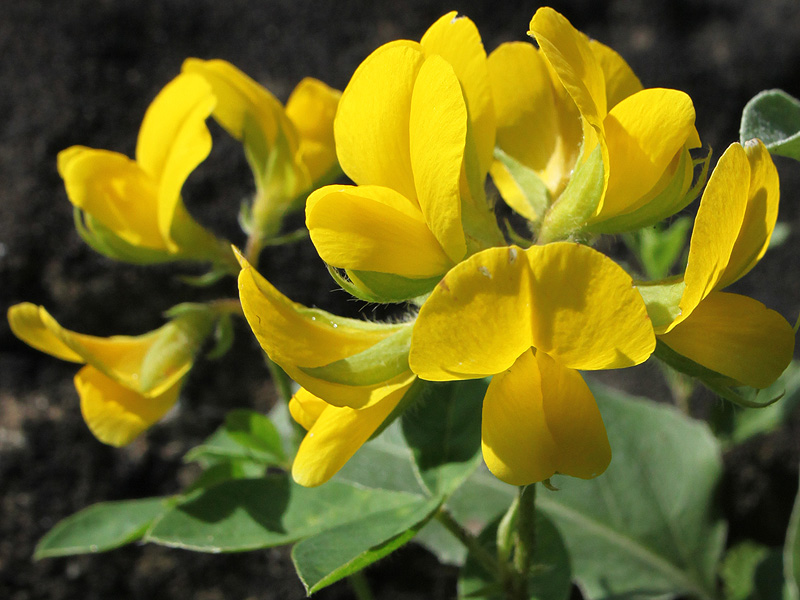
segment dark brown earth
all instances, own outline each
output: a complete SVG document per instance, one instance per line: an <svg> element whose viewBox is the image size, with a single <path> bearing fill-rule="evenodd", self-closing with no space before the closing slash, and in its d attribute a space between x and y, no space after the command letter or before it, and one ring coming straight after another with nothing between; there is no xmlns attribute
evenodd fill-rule
<svg viewBox="0 0 800 600"><path fill-rule="evenodd" d="M75 330L102 335L140 333L160 325L160 312L181 301L235 294L232 280L200 293L176 281L171 267L142 268L111 262L88 249L73 230L71 210L55 169L56 152L75 143L132 154L140 121L149 102L189 56L228 59L284 99L299 79L311 75L342 89L361 60L379 44L401 37L417 39L438 16L454 8L476 21L488 50L507 40L522 40L537 3L512 2L328 2L261 0L73 0L69 2L3 0L0 9L0 306L29 301L47 306L60 322ZM170 494L191 479L195 472L180 461L183 454L215 429L228 409L239 406L265 410L273 403L274 391L249 331L239 326L234 350L219 363L206 363L193 371L177 413L126 449L115 450L97 443L82 423L72 382L75 367L38 353L15 340L4 322L0 323L0 598L25 599L290 599L304 597L285 550L212 557L151 546L130 547L102 555L31 562L34 543L58 520L98 501ZM700 137L718 153L738 138L739 115L746 101L761 89L779 87L800 97L800 4L795 0L619 0L615 1L575 0L553 3L579 28L623 53L647 87L676 87L694 98ZM726 458L725 507L734 540L746 536L778 546L796 488L799 451L796 419L786 429L750 442ZM183 197L197 218L234 242L243 243L235 221L239 203L252 190L249 172L237 146L219 135L211 157L192 177ZM800 164L780 161L784 197L780 218L792 227L792 236L737 287L794 320L800 308L796 233L800 224ZM333 285L309 244L302 244L263 255L262 272L295 300L349 315L359 308ZM452 598L455 594L455 573L412 545L367 571L377 598ZM650 369L622 383L637 392L664 396L664 385L652 383ZM319 594L320 598L352 598L343 582Z"/></svg>

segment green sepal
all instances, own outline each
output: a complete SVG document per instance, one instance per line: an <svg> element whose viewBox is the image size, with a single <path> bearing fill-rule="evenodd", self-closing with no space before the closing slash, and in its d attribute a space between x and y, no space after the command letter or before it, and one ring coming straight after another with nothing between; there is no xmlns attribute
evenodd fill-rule
<svg viewBox="0 0 800 600"><path fill-rule="evenodd" d="M648 315L652 322L653 326L657 330L670 324L681 314L680 303L685 287L685 282L682 275L651 282L634 282L644 301Z"/></svg>
<svg viewBox="0 0 800 600"><path fill-rule="evenodd" d="M222 314L219 318L214 329L213 335L215 344L213 348L205 354L207 360L214 360L220 358L226 354L231 348L234 341L234 334L233 321L230 314Z"/></svg>
<svg viewBox="0 0 800 600"><path fill-rule="evenodd" d="M315 378L334 383L352 386L368 386L387 381L409 370L408 361L408 355L410 347L412 327L410 324L363 351L324 366L309 368L299 367L301 371Z"/></svg>
<svg viewBox="0 0 800 600"><path fill-rule="evenodd" d="M678 371L695 378L720 397L742 407L755 409L768 407L782 398L784 394L782 393L775 397L763 402L757 402L755 399L759 391L748 388L743 392L733 388L743 388L740 383L733 379L710 369L678 353L661 340L656 339L656 348L653 355Z"/></svg>
<svg viewBox="0 0 800 600"><path fill-rule="evenodd" d="M178 280L187 285L200 288L213 285L225 277L232 274L229 270L218 265L214 265L208 272L198 276L181 275L177 277Z"/></svg>
<svg viewBox="0 0 800 600"><path fill-rule="evenodd" d="M551 201L550 193L543 181L535 172L506 153L498 147L494 148L494 158L501 163L515 183L538 220L542 218L550 205Z"/></svg>
<svg viewBox="0 0 800 600"><path fill-rule="evenodd" d="M73 209L74 224L79 235L84 242L97 252L112 259L132 264L141 265L164 263L177 260L176 256L164 250L160 250L140 247L131 244L115 234L90 215L76 206Z"/></svg>
<svg viewBox="0 0 800 600"><path fill-rule="evenodd" d="M600 234L612 234L628 232L651 226L681 211L698 197L706 182L712 153L710 148L705 156L697 159L692 159L688 150L684 149L677 170L665 188L636 210L588 225L584 230L589 233ZM686 193L682 193L686 163L690 159L694 170L700 164L700 172L693 184Z"/></svg>
<svg viewBox="0 0 800 600"><path fill-rule="evenodd" d="M779 89L761 91L748 102L743 110L740 128L740 139L742 144L753 138L758 138L763 142L770 153L795 159L800 161L800 100Z"/></svg>
<svg viewBox="0 0 800 600"><path fill-rule="evenodd" d="M583 230L586 223L595 212L603 196L605 184L605 176L601 146L597 145L587 160L576 168L566 188L547 212L543 220L539 233L538 243L543 244L566 239Z"/></svg>
<svg viewBox="0 0 800 600"><path fill-rule="evenodd" d="M399 303L413 300L430 293L442 277L437 277L422 279L413 279L391 274L363 271L345 270L346 278L333 268L327 267L330 273L343 289L355 297L368 302L381 303Z"/></svg>

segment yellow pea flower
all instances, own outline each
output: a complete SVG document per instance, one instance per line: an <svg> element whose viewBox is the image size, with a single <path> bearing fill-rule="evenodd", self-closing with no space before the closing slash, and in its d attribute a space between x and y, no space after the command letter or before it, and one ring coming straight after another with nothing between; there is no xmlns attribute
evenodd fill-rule
<svg viewBox="0 0 800 600"><path fill-rule="evenodd" d="M380 324L339 317L318 309L307 308L286 298L240 256L242 269L239 278L240 299L245 316L264 352L302 387L289 405L294 419L308 430L293 464L293 477L303 486L318 486L334 475L395 409L416 379L408 366L408 351L412 324Z"/></svg>
<svg viewBox="0 0 800 600"><path fill-rule="evenodd" d="M648 358L656 345L653 328L641 298L628 275L610 259L588 247L563 241L522 250L516 247L486 249L459 264L443 278L421 308L412 335L409 363L412 370L423 380L446 381L494 376L485 395L482 422L482 449L487 466L500 479L517 486L548 479L556 472L587 479L603 473L610 460L610 450L603 422L592 395L576 369L589 370L619 368L639 364Z"/></svg>
<svg viewBox="0 0 800 600"><path fill-rule="evenodd" d="M125 446L165 415L177 400L181 386L203 342L212 330L217 317L215 313L201 308L183 311L161 328L139 336L114 336L105 338L81 334L64 328L42 307L23 302L8 309L8 320L12 331L18 338L34 348L60 359L86 365L75 375L74 382L80 398L82 415L91 432L102 442L114 446Z"/></svg>
<svg viewBox="0 0 800 600"><path fill-rule="evenodd" d="M181 199L181 189L188 176L209 154L212 142L205 122L216 102L210 86L197 75L179 75L160 92L146 112L138 137L135 161L117 152L74 146L58 153L58 170L64 182L68 197L76 210L76 223L83 238L97 250L114 258L136 263L145 263L187 259L229 264L234 261L229 246L220 242L189 215Z"/></svg>
<svg viewBox="0 0 800 600"><path fill-rule="evenodd" d="M694 125L695 113L691 99L683 92L667 89L645 89L626 62L613 50L577 31L564 16L549 8L540 8L531 20L529 34L537 39L539 49L522 42L503 44L488 57L497 115L497 145L500 152L490 173L509 206L538 225L540 242L555 241L581 230L614 232L640 227L643 221L654 222L679 210L689 202L694 165L688 151L701 145ZM516 162L538 178L539 194L525 194L509 165Z"/></svg>
<svg viewBox="0 0 800 600"><path fill-rule="evenodd" d="M337 153L342 168L357 186L326 186L310 194L306 208L306 223L321 258L335 268L344 269L357 290L373 300L401 300L427 293L445 272L469 253L504 242L485 198L483 183L491 161L495 133L494 117L485 52L477 29L471 21L448 13L431 26L419 43L402 39L379 47L359 66L343 94L334 124Z"/></svg>
<svg viewBox="0 0 800 600"><path fill-rule="evenodd" d="M334 179L340 172L336 156L333 133L333 121L341 93L318 80L311 78L303 79L292 92L285 107L269 91L228 62L217 59L207 61L190 57L184 63L181 71L202 76L211 87L218 100L212 115L230 135L243 143L248 161L255 177L256 195L252 209L251 227L256 228L263 240L276 236L284 215L305 200L304 195L321 183Z"/></svg>
<svg viewBox="0 0 800 600"><path fill-rule="evenodd" d="M721 157L709 180L701 200L692 233L686 269L684 275L663 281L639 284L660 341L679 354L740 384L758 388L769 387L787 366L793 356L794 334L791 326L783 317L752 298L720 291L747 274L764 255L777 220L779 199L779 181L777 171L767 149L759 140L752 140L743 147L737 143L731 145Z"/></svg>

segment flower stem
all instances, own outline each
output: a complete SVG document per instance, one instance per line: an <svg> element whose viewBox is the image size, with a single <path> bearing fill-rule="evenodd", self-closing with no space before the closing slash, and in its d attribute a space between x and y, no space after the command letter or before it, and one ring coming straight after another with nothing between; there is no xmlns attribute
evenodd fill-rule
<svg viewBox="0 0 800 600"><path fill-rule="evenodd" d="M435 515L436 520L442 525L465 546L470 554L486 571L494 576L499 575L499 565L495 557L479 542L478 538L465 529L461 524L457 522L445 507L441 507Z"/></svg>
<svg viewBox="0 0 800 600"><path fill-rule="evenodd" d="M270 359L268 355L264 352L264 359L270 373L271 378L282 400L288 404L293 395L291 388L291 380L282 368Z"/></svg>
<svg viewBox="0 0 800 600"><path fill-rule="evenodd" d="M536 543L535 518L535 484L519 487L516 505L516 511L514 539L514 550L513 563L505 568L503 584L509 600L529 600L528 581Z"/></svg>
<svg viewBox="0 0 800 600"><path fill-rule="evenodd" d="M359 571L354 573L347 578L349 584L357 600L374 600L374 595L373 595L363 571Z"/></svg>

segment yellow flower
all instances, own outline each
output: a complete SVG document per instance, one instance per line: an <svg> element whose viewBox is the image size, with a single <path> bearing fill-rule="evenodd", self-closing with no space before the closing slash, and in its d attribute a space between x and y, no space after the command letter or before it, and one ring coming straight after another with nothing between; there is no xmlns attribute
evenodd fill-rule
<svg viewBox="0 0 800 600"><path fill-rule="evenodd" d="M233 261L230 249L192 219L181 200L181 189L188 176L210 152L212 141L205 122L217 102L208 84L197 75L179 75L161 91L147 110L138 137L135 161L119 153L74 145L58 154L58 168L70 200L78 212L76 222L84 239L97 250L117 259L143 263L182 259L190 259L223 263Z"/></svg>
<svg viewBox="0 0 800 600"><path fill-rule="evenodd" d="M778 215L779 193L778 173L765 146L756 139L744 145L732 144L721 157L703 194L694 224L686 269L683 276L639 285L660 341L679 354L740 384L762 389L769 386L783 371L792 359L795 333L784 318L752 298L719 291L747 274L766 252Z"/></svg>
<svg viewBox="0 0 800 600"><path fill-rule="evenodd" d="M218 100L212 115L231 136L242 142L256 182L257 191L252 213L253 227L257 227L265 239L275 235L279 229L283 216L317 184L335 178L339 173L333 135L333 121L341 93L312 78L303 79L292 92L285 107L267 90L231 64L222 60L203 60L191 58L184 62L182 71L202 76L211 87Z"/></svg>
<svg viewBox="0 0 800 600"><path fill-rule="evenodd" d="M358 68L344 92L334 124L337 153L343 169L357 186L328 186L315 191L307 200L306 223L320 256L328 265L346 270L348 278L370 299L404 299L428 292L446 271L468 254L503 241L482 189L494 146L494 116L485 53L476 26L469 20L448 13L431 26L419 43L406 40L395 41L378 48Z"/></svg>
<svg viewBox="0 0 800 600"><path fill-rule="evenodd" d="M245 316L264 352L302 387L290 404L291 413L297 422L309 430L293 463L293 477L301 485L314 486L325 482L345 463L395 409L416 378L408 366L408 350L412 324L380 324L339 317L318 309L307 308L288 299L266 280L240 256L242 268L239 279L240 299Z"/></svg>
<svg viewBox="0 0 800 600"><path fill-rule="evenodd" d="M490 173L506 201L519 213L537 224L542 242L562 239L581 229L603 232L639 228L643 221L655 222L681 209L692 199L687 194L692 183L693 163L688 151L700 144L694 125L695 113L691 99L683 92L667 89L644 89L632 70L616 52L573 28L566 18L550 8L540 8L531 20L529 34L536 37L540 49L521 42L503 44L488 57L497 117L497 146L501 152ZM539 194L525 194L509 163L517 163L538 178ZM657 197L656 205L642 210Z"/></svg>
<svg viewBox="0 0 800 600"><path fill-rule="evenodd" d="M161 418L176 402L182 384L202 343L211 331L216 318L213 313L202 309L184 311L160 328L140 336L114 336L105 338L81 334L62 328L44 308L24 302L8 309L8 320L13 333L30 346L60 359L86 365L75 375L74 382L80 398L83 417L92 433L102 442L114 446L125 446Z"/></svg>
<svg viewBox="0 0 800 600"><path fill-rule="evenodd" d="M603 422L590 390L576 371L626 367L644 362L656 347L653 329L642 300L628 275L610 259L586 246L561 242L522 250L516 247L494 248L480 252L453 268L440 282L420 310L412 336L409 365L422 380L443 381L479 378L494 375L483 404L482 443L485 462L496 476L510 484L522 485L546 479L557 472L587 479L604 472L611 456Z"/></svg>

